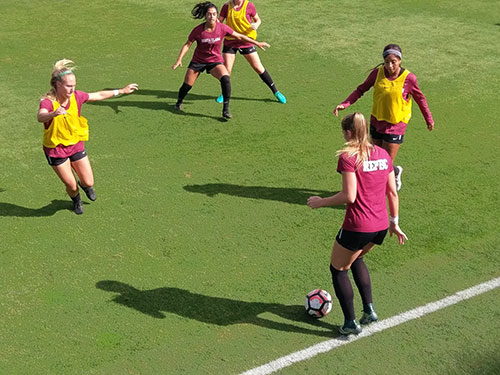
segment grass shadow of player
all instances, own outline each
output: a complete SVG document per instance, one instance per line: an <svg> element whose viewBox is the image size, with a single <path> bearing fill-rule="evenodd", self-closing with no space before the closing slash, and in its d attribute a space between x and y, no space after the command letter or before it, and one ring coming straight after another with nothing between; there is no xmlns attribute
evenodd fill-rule
<svg viewBox="0 0 500 375"><path fill-rule="evenodd" d="M189 116L199 118L207 118L223 122L227 121L220 116L214 116L201 113L191 112L179 111L174 108L174 104L168 104L163 102L155 101L142 101L120 100L111 100L107 101L89 102L89 104L96 106L101 106L110 107L117 114L121 112L121 108L130 107L153 110L157 110L166 111L172 113L176 115L185 116ZM190 102L185 102L184 104L189 103Z"/></svg>
<svg viewBox="0 0 500 375"><path fill-rule="evenodd" d="M40 217L53 216L57 212L63 210L72 210L71 201L65 200L52 200L51 203L43 207L35 209L25 207L9 203L0 202L0 216L28 217Z"/></svg>
<svg viewBox="0 0 500 375"><path fill-rule="evenodd" d="M161 90L143 89L139 89L134 95L154 96L160 99L173 99L176 101L178 97L178 91ZM215 101L216 96L205 95L189 92L186 97L187 100L192 100L196 101L203 100L211 100ZM251 101L272 102L277 102L276 99L262 98L254 98L235 96L231 96L231 100Z"/></svg>
<svg viewBox="0 0 500 375"><path fill-rule="evenodd" d="M133 309L151 317L161 319L165 318L167 313L173 314L206 323L222 326L237 324L250 324L271 329L329 337L336 336L337 326L309 317L302 305L287 305L271 303L249 302L219 297L208 296L173 287L166 287L149 290L140 290L119 281L105 280L96 283L96 288L118 294L111 300L116 303ZM280 322L259 316L265 313L270 313L289 322ZM317 328L303 328L304 322ZM298 322L301 326L294 324Z"/></svg>
<svg viewBox="0 0 500 375"><path fill-rule="evenodd" d="M330 196L336 193L328 191L302 188L287 188L275 187L253 186L246 186L222 183L211 183L200 185L187 185L183 187L185 191L204 194L210 197L216 196L218 194L223 194L246 198L272 200L292 204L305 205L309 197L314 195L325 196ZM332 208L345 209L345 206L332 206Z"/></svg>

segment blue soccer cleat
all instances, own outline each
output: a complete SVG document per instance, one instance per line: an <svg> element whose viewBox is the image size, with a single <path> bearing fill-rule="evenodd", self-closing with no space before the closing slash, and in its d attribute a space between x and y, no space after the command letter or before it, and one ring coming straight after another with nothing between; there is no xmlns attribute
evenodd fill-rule
<svg viewBox="0 0 500 375"><path fill-rule="evenodd" d="M220 94L215 100L216 100L216 102L220 104L223 103L224 100L223 95L224 94Z"/></svg>
<svg viewBox="0 0 500 375"><path fill-rule="evenodd" d="M285 104L287 102L286 97L280 92L278 91L274 94L276 98L277 98L280 103Z"/></svg>

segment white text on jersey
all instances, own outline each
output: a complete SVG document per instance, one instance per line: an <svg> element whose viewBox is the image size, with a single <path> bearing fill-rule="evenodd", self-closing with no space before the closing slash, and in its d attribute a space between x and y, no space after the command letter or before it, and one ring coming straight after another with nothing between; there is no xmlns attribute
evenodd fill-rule
<svg viewBox="0 0 500 375"><path fill-rule="evenodd" d="M363 172L372 172L378 170L384 170L388 169L388 163L387 159L380 159L376 160L368 160L363 162Z"/></svg>

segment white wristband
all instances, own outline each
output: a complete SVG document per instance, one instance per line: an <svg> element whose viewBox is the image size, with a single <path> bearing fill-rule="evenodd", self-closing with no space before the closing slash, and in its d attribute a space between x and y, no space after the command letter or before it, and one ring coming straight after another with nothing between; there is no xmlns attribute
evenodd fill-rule
<svg viewBox="0 0 500 375"><path fill-rule="evenodd" d="M118 89L114 89L113 91L113 95L116 96L120 95L120 93Z"/></svg>
<svg viewBox="0 0 500 375"><path fill-rule="evenodd" d="M399 217L397 216L394 217L390 216L389 220L390 222L395 224L398 225L399 221Z"/></svg>

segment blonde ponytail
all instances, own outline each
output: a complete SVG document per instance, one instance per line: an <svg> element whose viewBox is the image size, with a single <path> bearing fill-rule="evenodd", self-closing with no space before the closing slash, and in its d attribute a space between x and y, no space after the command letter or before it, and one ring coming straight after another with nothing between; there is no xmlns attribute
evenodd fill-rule
<svg viewBox="0 0 500 375"><path fill-rule="evenodd" d="M51 88L41 99L46 99L55 100L56 98L56 82L61 81L63 76L67 74L74 74L73 71L77 68L74 62L68 59L62 59L55 62L52 72L50 82Z"/></svg>
<svg viewBox="0 0 500 375"><path fill-rule="evenodd" d="M345 144L344 148L336 152L336 156L346 153L348 157L357 157L356 164L356 168L359 168L369 157L371 152L374 148L369 134L367 130L367 123L365 118L361 112L355 112L344 117L341 122L342 128L344 132L349 131L351 132L351 137Z"/></svg>

